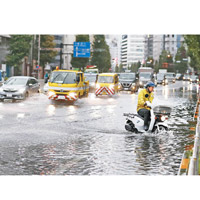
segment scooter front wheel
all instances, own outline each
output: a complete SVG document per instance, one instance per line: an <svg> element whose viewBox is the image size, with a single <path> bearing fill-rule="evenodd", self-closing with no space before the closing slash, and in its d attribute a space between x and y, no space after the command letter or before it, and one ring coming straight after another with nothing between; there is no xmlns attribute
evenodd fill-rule
<svg viewBox="0 0 200 200"><path fill-rule="evenodd" d="M168 128L162 125L158 125L154 132L156 134L166 131L168 131Z"/></svg>

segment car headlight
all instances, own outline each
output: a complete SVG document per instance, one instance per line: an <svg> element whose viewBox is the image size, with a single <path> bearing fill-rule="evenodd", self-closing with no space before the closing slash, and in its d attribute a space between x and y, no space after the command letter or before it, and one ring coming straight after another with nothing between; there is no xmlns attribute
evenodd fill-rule
<svg viewBox="0 0 200 200"><path fill-rule="evenodd" d="M20 93L24 93L25 92L25 88L21 88L21 90L20 88L18 92Z"/></svg>
<svg viewBox="0 0 200 200"><path fill-rule="evenodd" d="M68 96L75 98L77 97L77 94L73 92L68 94L70 95Z"/></svg>
<svg viewBox="0 0 200 200"><path fill-rule="evenodd" d="M0 87L0 92L3 92L3 88Z"/></svg>
<svg viewBox="0 0 200 200"><path fill-rule="evenodd" d="M165 82L167 83L168 81L166 78Z"/></svg>
<svg viewBox="0 0 200 200"><path fill-rule="evenodd" d="M140 82L141 86L143 83L141 80Z"/></svg>

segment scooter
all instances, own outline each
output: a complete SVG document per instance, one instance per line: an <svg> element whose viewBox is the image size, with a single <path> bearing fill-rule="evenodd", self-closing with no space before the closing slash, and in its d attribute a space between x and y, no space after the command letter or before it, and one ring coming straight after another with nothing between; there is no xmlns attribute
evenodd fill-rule
<svg viewBox="0 0 200 200"><path fill-rule="evenodd" d="M156 133L156 134L163 131L167 131L169 128L166 122L166 121L169 117L171 113L171 108L166 106L156 106L150 110L150 117L151 119L149 123L149 127L147 131L145 131L144 126L144 118L137 114L129 113L124 113L124 116L128 117L126 119L125 129L128 131L136 133L143 133L147 132ZM151 103L149 101L147 107L151 107Z"/></svg>

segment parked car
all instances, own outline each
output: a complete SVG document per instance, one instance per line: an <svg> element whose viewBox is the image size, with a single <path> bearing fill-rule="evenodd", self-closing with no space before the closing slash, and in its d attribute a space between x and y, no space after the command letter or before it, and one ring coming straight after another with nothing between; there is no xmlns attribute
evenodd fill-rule
<svg viewBox="0 0 200 200"><path fill-rule="evenodd" d="M136 79L136 74L134 73L121 73L119 76L119 90L122 91L122 90L126 91L137 92L139 88L139 82L137 77Z"/></svg>
<svg viewBox="0 0 200 200"><path fill-rule="evenodd" d="M168 83L171 82L175 83L175 74L170 72L166 73L166 76L165 76L168 81Z"/></svg>
<svg viewBox="0 0 200 200"><path fill-rule="evenodd" d="M84 73L85 80L88 81L89 81L89 92L94 92L96 88L96 84L98 76L98 74L92 73Z"/></svg>
<svg viewBox="0 0 200 200"><path fill-rule="evenodd" d="M166 78L164 73L158 73L157 76L157 84L167 85L168 84L168 80Z"/></svg>
<svg viewBox="0 0 200 200"><path fill-rule="evenodd" d="M4 99L12 99L13 101L18 100L23 100L27 98L30 94L35 93L39 93L40 91L40 85L37 80L33 77L25 76L14 76L7 79L0 88L0 101L4 101Z"/></svg>
<svg viewBox="0 0 200 200"><path fill-rule="evenodd" d="M191 75L190 78L190 83L198 83L199 81L199 80L198 76L194 75Z"/></svg>

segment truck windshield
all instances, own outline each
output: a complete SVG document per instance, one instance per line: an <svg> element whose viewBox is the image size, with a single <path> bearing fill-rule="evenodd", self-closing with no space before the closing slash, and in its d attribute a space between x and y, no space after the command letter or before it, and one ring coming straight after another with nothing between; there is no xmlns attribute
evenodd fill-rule
<svg viewBox="0 0 200 200"><path fill-rule="evenodd" d="M113 77L111 76L99 76L98 79L98 83L113 83Z"/></svg>
<svg viewBox="0 0 200 200"><path fill-rule="evenodd" d="M164 74L157 74L157 79L163 79L164 78Z"/></svg>
<svg viewBox="0 0 200 200"><path fill-rule="evenodd" d="M135 74L130 74L132 73L128 74L122 74L124 73L120 74L119 80L120 79L133 80L135 79Z"/></svg>
<svg viewBox="0 0 200 200"><path fill-rule="evenodd" d="M144 78L151 78L151 74L149 73L140 73L139 77L140 75L140 79L141 77Z"/></svg>
<svg viewBox="0 0 200 200"><path fill-rule="evenodd" d="M95 82L96 80L97 75L83 75L85 76L85 80L91 82Z"/></svg>
<svg viewBox="0 0 200 200"><path fill-rule="evenodd" d="M167 79L168 78L170 78L174 77L174 74L166 74Z"/></svg>
<svg viewBox="0 0 200 200"><path fill-rule="evenodd" d="M76 83L76 73L74 72L54 72L51 74L50 81L51 83L55 83L68 84L72 84Z"/></svg>

